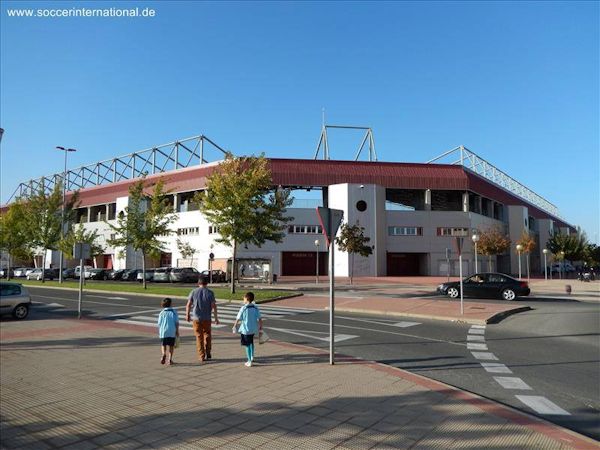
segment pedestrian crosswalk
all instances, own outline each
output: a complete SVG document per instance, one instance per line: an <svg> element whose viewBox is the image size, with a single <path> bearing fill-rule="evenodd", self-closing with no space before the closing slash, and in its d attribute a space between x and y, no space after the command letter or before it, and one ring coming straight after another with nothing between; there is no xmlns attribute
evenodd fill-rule
<svg viewBox="0 0 600 450"><path fill-rule="evenodd" d="M156 327L159 314L161 310L159 309L153 311L146 311L128 314L123 314L113 317L116 322L146 326ZM295 308L289 308L273 306L258 305L263 319L274 319L303 314L309 314L315 312L314 310ZM220 323L219 326L213 323L212 328L220 328L229 327L234 323L241 305L237 303L217 302L218 315ZM180 323L180 328L188 329L192 329L192 324L185 322L185 306L174 308L178 311Z"/></svg>

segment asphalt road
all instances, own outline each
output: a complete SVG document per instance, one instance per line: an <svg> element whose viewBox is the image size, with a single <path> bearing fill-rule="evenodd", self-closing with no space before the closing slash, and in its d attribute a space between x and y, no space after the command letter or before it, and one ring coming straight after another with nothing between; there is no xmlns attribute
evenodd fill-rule
<svg viewBox="0 0 600 450"><path fill-rule="evenodd" d="M478 328L452 322L368 316L340 313L336 314L336 352L391 365L461 388L509 405L600 440L600 304L573 301L524 300L518 303L529 304L534 310L509 317L498 324ZM267 304L261 306L269 333L274 339L328 349L329 313L324 311L302 312ZM102 293L85 294L83 306L83 315L137 323L155 327L160 299L129 295ZM78 292L39 288L30 288L35 304L31 319L42 318L47 314L76 314ZM219 313L224 331L229 331L239 304L219 305ZM184 300L174 300L174 306L183 309Z"/></svg>

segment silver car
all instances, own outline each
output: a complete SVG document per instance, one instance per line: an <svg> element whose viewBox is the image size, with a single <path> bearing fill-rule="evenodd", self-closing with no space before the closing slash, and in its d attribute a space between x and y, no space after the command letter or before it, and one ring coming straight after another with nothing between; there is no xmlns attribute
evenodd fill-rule
<svg viewBox="0 0 600 450"><path fill-rule="evenodd" d="M0 314L12 314L13 317L18 320L25 319L28 315L31 304L31 298L27 288L18 283L10 282L0 282Z"/></svg>

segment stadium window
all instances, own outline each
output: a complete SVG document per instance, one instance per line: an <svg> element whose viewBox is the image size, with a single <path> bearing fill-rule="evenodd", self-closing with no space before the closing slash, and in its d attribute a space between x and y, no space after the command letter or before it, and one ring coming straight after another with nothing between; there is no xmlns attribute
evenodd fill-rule
<svg viewBox="0 0 600 450"><path fill-rule="evenodd" d="M469 228L464 228L442 227L438 227L437 230L437 235L440 236L463 237L468 236L469 234Z"/></svg>
<svg viewBox="0 0 600 450"><path fill-rule="evenodd" d="M388 236L422 236L422 227L411 227L390 226L388 229Z"/></svg>
<svg viewBox="0 0 600 450"><path fill-rule="evenodd" d="M315 225L288 225L288 234L321 234L322 230L321 226Z"/></svg>

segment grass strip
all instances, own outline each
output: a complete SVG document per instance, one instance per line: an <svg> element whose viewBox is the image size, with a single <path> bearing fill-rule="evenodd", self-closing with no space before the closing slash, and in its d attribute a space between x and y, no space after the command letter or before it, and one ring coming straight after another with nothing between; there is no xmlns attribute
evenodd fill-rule
<svg viewBox="0 0 600 450"><path fill-rule="evenodd" d="M124 282L104 282L86 281L84 289L104 291L110 292L116 295L120 293L145 294L186 297L194 287L188 286L180 286L153 284L151 283L147 285L147 289L144 290L141 284ZM11 280L28 286L37 287L58 287L68 289L79 289L79 281L66 280L61 284L57 281L46 281L43 283L39 281L22 279L20 278ZM292 291L288 291L265 289L251 289L255 296L255 301L258 303L274 300L275 298L292 296L296 293ZM228 287L209 287L214 293L216 298L220 300L234 300L241 301L248 289L244 288L236 287L237 292L232 295Z"/></svg>

